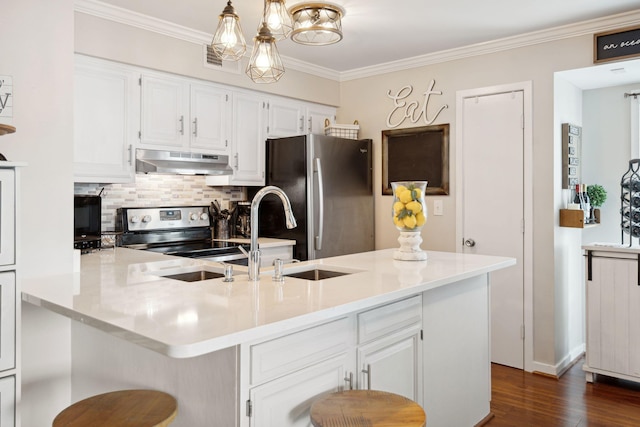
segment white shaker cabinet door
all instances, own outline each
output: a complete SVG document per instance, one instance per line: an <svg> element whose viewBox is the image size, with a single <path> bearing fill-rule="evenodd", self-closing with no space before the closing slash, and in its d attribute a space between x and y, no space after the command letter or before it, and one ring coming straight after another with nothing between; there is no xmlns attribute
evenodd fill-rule
<svg viewBox="0 0 640 427"><path fill-rule="evenodd" d="M422 380L420 341L420 324L405 331L377 340L370 344L359 347L357 356L359 373L358 384L359 389L379 390L399 394L417 402L423 401L421 392Z"/></svg>
<svg viewBox="0 0 640 427"><path fill-rule="evenodd" d="M186 81L178 78L150 75L142 75L142 84L141 132L140 143L142 148L163 149L188 149L189 141L189 86Z"/></svg>
<svg viewBox="0 0 640 427"><path fill-rule="evenodd" d="M16 332L16 291L15 272L10 271L0 273L0 373L6 370L15 368L16 364L15 352Z"/></svg>
<svg viewBox="0 0 640 427"><path fill-rule="evenodd" d="M0 265L10 265L15 263L15 245L16 241L15 228L15 171L12 169L0 169Z"/></svg>
<svg viewBox="0 0 640 427"><path fill-rule="evenodd" d="M313 134L318 134L325 135L325 122L328 120L330 124L335 124L336 108L327 106L311 104L307 106L306 113L306 133Z"/></svg>
<svg viewBox="0 0 640 427"><path fill-rule="evenodd" d="M349 358L346 353L331 359L254 388L250 392L250 419L249 426L254 427L273 427L277 426L298 427L310 427L309 413L312 402L325 394L342 390L345 386L345 378L348 374Z"/></svg>
<svg viewBox="0 0 640 427"><path fill-rule="evenodd" d="M595 254L591 261L591 280L587 280L587 335L586 370L594 369L598 372L629 379L640 380L640 343L638 339L640 334L640 286L638 272L638 257L624 254L612 255Z"/></svg>
<svg viewBox="0 0 640 427"><path fill-rule="evenodd" d="M11 427L15 426L16 410L16 401L15 403L16 391L15 376L10 376L0 379L0 427Z"/></svg>
<svg viewBox="0 0 640 427"><path fill-rule="evenodd" d="M228 145L229 143L227 133L230 117L229 110L227 106L230 101L230 92L207 85L191 84L190 88L190 102L191 106L190 111L190 147L192 151L210 153L228 154L229 149Z"/></svg>
<svg viewBox="0 0 640 427"><path fill-rule="evenodd" d="M133 147L137 139L140 118L138 74L131 69L117 64L77 55L74 74L74 182L120 183L134 181L134 158Z"/></svg>
<svg viewBox="0 0 640 427"><path fill-rule="evenodd" d="M237 185L260 186L264 185L266 127L265 123L266 117L266 101L262 96L245 93L235 93L233 101L233 133L232 154L230 162L234 172L231 184Z"/></svg>
<svg viewBox="0 0 640 427"><path fill-rule="evenodd" d="M297 101L285 99L278 99L274 98L269 100L268 109L268 137L272 138L287 137L305 134L304 121L305 116L304 111L303 104Z"/></svg>

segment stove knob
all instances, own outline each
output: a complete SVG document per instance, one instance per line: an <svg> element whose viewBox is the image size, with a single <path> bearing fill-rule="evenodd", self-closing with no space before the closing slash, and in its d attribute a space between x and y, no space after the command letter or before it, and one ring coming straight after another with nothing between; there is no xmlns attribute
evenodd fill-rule
<svg viewBox="0 0 640 427"><path fill-rule="evenodd" d="M152 219L150 215L144 215L142 219L143 224L144 223L147 223L151 221Z"/></svg>
<svg viewBox="0 0 640 427"><path fill-rule="evenodd" d="M135 215L131 217L130 220L131 223L136 223L140 222L140 217L136 215Z"/></svg>
<svg viewBox="0 0 640 427"><path fill-rule="evenodd" d="M208 214L204 212L200 214L200 219L203 220L203 221L208 219Z"/></svg>
<svg viewBox="0 0 640 427"><path fill-rule="evenodd" d="M195 221L198 219L198 214L194 212L193 212L191 213L190 214L190 220Z"/></svg>

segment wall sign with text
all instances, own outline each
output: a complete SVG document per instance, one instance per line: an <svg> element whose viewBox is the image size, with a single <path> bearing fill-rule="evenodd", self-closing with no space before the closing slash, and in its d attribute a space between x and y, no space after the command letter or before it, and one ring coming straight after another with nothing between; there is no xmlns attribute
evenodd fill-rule
<svg viewBox="0 0 640 427"><path fill-rule="evenodd" d="M386 95L393 101L393 107L387 117L387 127L391 128L395 128L402 124L407 118L414 124L418 122L422 119L425 125L431 125L443 110L449 107L447 104L436 106L432 111L429 107L433 95L442 95L442 91L438 91L434 90L435 80L431 80L427 90L420 95L418 99L410 100L413 90L413 86L409 85L403 87L393 94L390 89Z"/></svg>
<svg viewBox="0 0 640 427"><path fill-rule="evenodd" d="M640 26L639 26L594 34L594 63L625 59L640 56Z"/></svg>
<svg viewBox="0 0 640 427"><path fill-rule="evenodd" d="M9 118L13 117L13 91L12 76L4 76L0 75L0 118Z"/></svg>

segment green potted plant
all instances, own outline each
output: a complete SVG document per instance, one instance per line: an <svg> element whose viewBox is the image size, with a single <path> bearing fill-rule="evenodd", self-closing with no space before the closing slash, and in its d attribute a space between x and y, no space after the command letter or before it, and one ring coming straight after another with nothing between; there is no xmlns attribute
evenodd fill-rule
<svg viewBox="0 0 640 427"><path fill-rule="evenodd" d="M606 190L599 184L587 185L587 194L590 200L591 207L591 211L590 216L593 222L594 218L596 223L600 223L600 208L606 200L607 196Z"/></svg>

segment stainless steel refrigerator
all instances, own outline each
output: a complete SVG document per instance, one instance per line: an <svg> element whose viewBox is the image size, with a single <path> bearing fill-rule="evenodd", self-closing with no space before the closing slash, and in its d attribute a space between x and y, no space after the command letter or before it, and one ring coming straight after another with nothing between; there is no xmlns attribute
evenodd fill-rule
<svg viewBox="0 0 640 427"><path fill-rule="evenodd" d="M302 261L374 250L374 208L372 176L372 140L353 140L320 135L305 135L285 138L271 139L266 140L266 169L265 184L281 187L289 198L297 221L297 227L290 230L286 229L282 203L273 195L267 195L260 204L259 236L280 238L296 240L294 258ZM250 188L248 197L252 198L259 188Z"/></svg>

